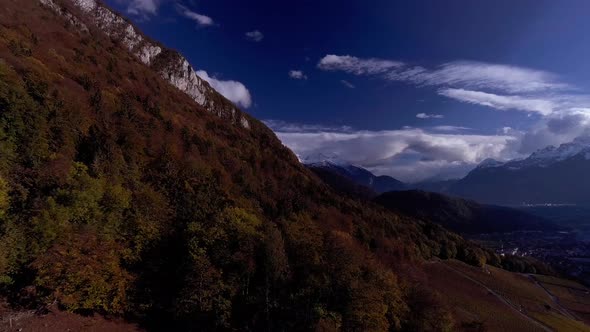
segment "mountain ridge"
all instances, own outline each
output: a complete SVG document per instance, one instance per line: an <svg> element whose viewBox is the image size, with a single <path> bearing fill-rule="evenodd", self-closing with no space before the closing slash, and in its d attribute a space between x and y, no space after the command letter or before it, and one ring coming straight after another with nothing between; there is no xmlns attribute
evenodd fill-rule
<svg viewBox="0 0 590 332"><path fill-rule="evenodd" d="M322 174L329 172L337 174L342 177L347 179L358 185L366 187L378 193L397 190L402 190L407 188L406 184L392 177L385 175L378 176L360 166L356 166L334 156L321 155L308 157L300 158L302 163L307 167L313 170L323 170Z"/></svg>
<svg viewBox="0 0 590 332"><path fill-rule="evenodd" d="M547 220L519 210L503 207L480 204L473 201L417 190L384 193L374 199L374 201L393 211L405 214L418 219L427 220L441 225L446 228L462 234L501 233L520 231L555 231L563 229L552 224Z"/></svg>
<svg viewBox="0 0 590 332"><path fill-rule="evenodd" d="M51 9L57 14L67 18L74 26L79 27L81 32L86 33L90 31L87 25L69 11L63 5L69 3L73 4L84 15L89 17L96 28L110 37L121 42L138 60L157 71L161 76L171 84L188 95L200 105L216 115L242 127L248 129L250 125L247 116L228 100L213 92L214 90L206 81L199 77L189 62L179 52L169 49L141 33L134 25L113 11L97 0L61 0L60 5L54 0L39 0L41 4Z"/></svg>

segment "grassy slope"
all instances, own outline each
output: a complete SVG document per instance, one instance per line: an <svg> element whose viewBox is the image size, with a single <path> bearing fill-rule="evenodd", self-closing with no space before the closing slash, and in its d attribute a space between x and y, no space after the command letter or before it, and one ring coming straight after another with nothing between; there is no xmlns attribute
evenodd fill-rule
<svg viewBox="0 0 590 332"><path fill-rule="evenodd" d="M559 299L559 304L567 309L576 317L583 320L587 323L590 323L590 290L577 282L546 276L537 275L533 277L552 295Z"/></svg>
<svg viewBox="0 0 590 332"><path fill-rule="evenodd" d="M463 323L482 322L490 331L541 331L545 330L537 323L558 331L590 331L589 327L582 322L568 317L569 313L560 312L558 304L539 286L527 275L512 273L489 266L484 269L472 267L457 261L427 263L425 267L428 277L428 283L438 289L443 297L454 310L456 317ZM578 293L576 310L587 311L590 307L587 303L590 297L587 293ZM574 308L566 305L568 297L556 292L559 302L568 308ZM551 278L554 283L572 283L563 279ZM576 284L576 289L585 289L580 285ZM490 290L497 295L492 294Z"/></svg>

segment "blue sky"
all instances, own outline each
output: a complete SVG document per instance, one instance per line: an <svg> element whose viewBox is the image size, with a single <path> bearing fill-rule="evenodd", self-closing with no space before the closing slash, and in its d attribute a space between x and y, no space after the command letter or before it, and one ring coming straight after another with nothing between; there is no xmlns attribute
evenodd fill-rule
<svg viewBox="0 0 590 332"><path fill-rule="evenodd" d="M590 2L584 1L400 1L378 0L373 1L167 0L108 0L108 4L126 15L148 35L185 55L201 75L252 115L267 122L284 142L301 156L323 152L360 165L380 174L387 174L408 181L461 176L485 158L507 159L517 158L550 144L561 144L586 133L590 123L590 100L588 76L590 69L590 22L587 18Z"/></svg>

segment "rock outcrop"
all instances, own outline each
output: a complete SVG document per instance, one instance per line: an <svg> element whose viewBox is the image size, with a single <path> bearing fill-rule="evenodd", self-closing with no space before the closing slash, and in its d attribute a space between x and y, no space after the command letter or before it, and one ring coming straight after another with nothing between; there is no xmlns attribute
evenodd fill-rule
<svg viewBox="0 0 590 332"><path fill-rule="evenodd" d="M136 57L139 61L155 70L166 80L171 84L188 95L207 110L228 121L248 129L250 125L248 119L237 107L211 87L206 81L199 77L191 64L178 52L168 49L140 33L131 23L96 0L64 0L65 5L72 4L75 10L70 10L56 2L57 0L39 0L41 4L49 8L66 19L83 33L91 33L89 26L93 26L101 32L106 34L111 38L118 41Z"/></svg>

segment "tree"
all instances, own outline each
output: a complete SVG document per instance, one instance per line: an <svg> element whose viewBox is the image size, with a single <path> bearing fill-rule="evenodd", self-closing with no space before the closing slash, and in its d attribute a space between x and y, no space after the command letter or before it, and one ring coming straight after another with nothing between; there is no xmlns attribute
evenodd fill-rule
<svg viewBox="0 0 590 332"><path fill-rule="evenodd" d="M0 227L6 216L10 204L9 195L9 188L8 183L0 174Z"/></svg>
<svg viewBox="0 0 590 332"><path fill-rule="evenodd" d="M101 239L90 233L83 232L60 238L51 248L36 258L31 266L38 272L34 283L41 289L51 291L50 296L58 300L66 309L77 312L92 311L111 313L124 313L127 308L127 293L132 281L132 276L120 266L119 255L120 247L113 242L103 238Z"/></svg>

